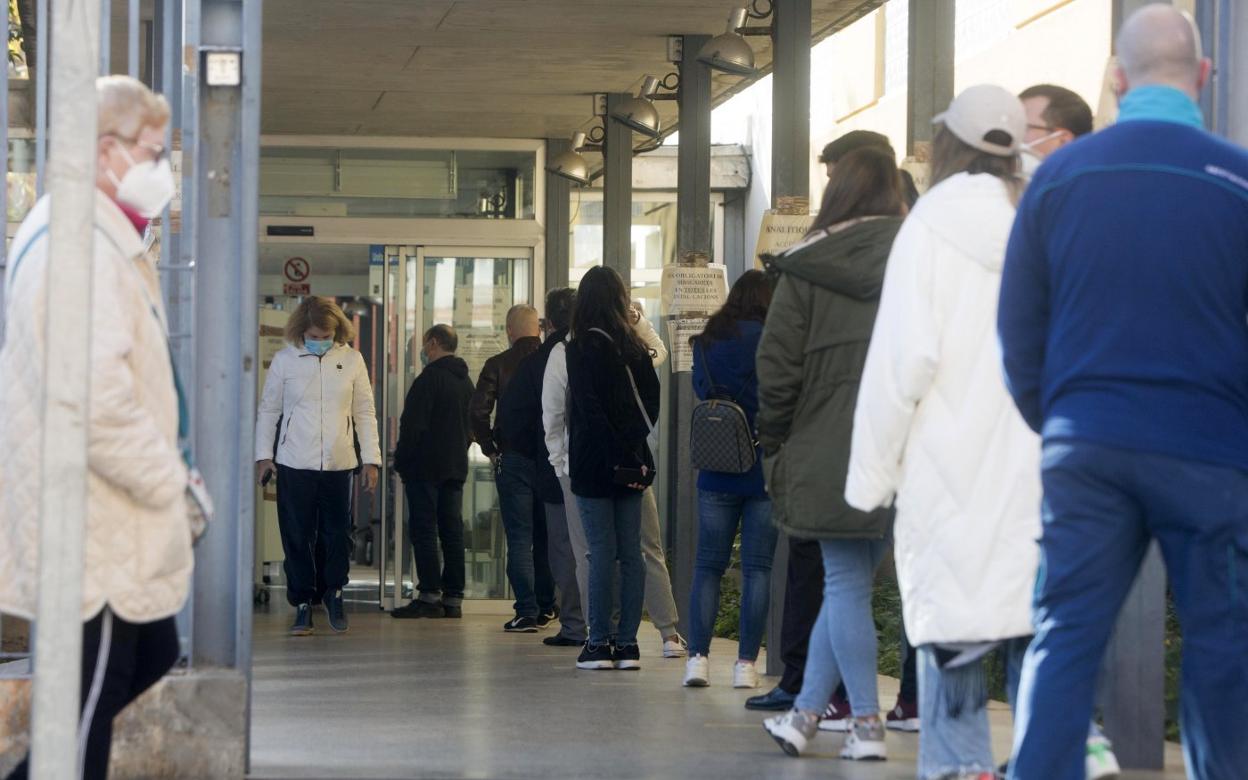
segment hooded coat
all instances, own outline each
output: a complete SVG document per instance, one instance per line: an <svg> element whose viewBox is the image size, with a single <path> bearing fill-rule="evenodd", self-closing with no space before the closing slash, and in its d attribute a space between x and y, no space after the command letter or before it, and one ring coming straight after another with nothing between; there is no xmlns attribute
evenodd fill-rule
<svg viewBox="0 0 1248 780"><path fill-rule="evenodd" d="M853 538L884 538L891 525L891 510L860 511L847 505L844 495L854 409L889 252L903 220L886 216L845 223L798 245L770 263L778 280L757 354L759 405L756 428L765 454L764 471L772 500L774 523L794 537L812 539Z"/></svg>
<svg viewBox="0 0 1248 780"><path fill-rule="evenodd" d="M1032 631L1030 604L1039 560L1037 540L1040 530L1040 441L1024 422L1006 390L995 324L1005 251L1015 212L1004 182L990 175L962 173L949 178L923 196L898 235L889 263L856 411L846 497L850 505L866 510L896 504L895 555L907 634L915 647L931 643L984 642L1029 635Z"/></svg>
<svg viewBox="0 0 1248 780"><path fill-rule="evenodd" d="M394 458L395 468L405 482L465 482L468 474L468 448L471 442L469 406L474 389L466 361L454 355L448 355L428 364L410 386L400 420L400 431Z"/></svg>

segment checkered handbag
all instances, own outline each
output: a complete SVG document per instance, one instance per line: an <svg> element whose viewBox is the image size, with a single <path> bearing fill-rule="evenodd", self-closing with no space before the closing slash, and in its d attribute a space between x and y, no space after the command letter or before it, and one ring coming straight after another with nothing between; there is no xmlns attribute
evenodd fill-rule
<svg viewBox="0 0 1248 780"><path fill-rule="evenodd" d="M757 458L757 442L745 411L731 396L716 394L700 402L693 408L690 435L691 462L694 467L701 470L737 474L749 472L755 465ZM703 361L711 387L717 389L703 349Z"/></svg>

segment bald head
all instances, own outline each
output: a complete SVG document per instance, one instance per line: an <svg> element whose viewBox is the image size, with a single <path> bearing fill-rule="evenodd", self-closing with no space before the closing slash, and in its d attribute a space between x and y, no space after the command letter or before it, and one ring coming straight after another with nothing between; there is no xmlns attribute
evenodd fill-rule
<svg viewBox="0 0 1248 780"><path fill-rule="evenodd" d="M540 333L539 317L536 309L532 306L525 304L521 304L512 307L507 313L506 322L506 330L509 341L513 344L519 339L527 337L538 337Z"/></svg>
<svg viewBox="0 0 1248 780"><path fill-rule="evenodd" d="M1190 15L1167 4L1153 4L1140 9L1126 20L1117 38L1117 49L1120 93L1143 86L1158 85L1174 87L1196 99L1208 76L1209 64L1202 55L1199 33L1195 23Z"/></svg>

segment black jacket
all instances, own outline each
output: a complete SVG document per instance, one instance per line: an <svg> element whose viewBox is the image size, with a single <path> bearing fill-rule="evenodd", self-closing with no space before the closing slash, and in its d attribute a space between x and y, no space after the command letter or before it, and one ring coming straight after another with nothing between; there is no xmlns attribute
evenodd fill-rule
<svg viewBox="0 0 1248 780"><path fill-rule="evenodd" d="M495 411L496 402L501 400L514 374L523 360L536 351L542 345L538 337L525 337L518 340L507 350L488 359L481 370L470 404L470 418L473 438L480 446L485 456L492 456L506 450L501 433L502 408L494 415L494 421L491 425L491 413Z"/></svg>
<svg viewBox="0 0 1248 780"><path fill-rule="evenodd" d="M653 471L654 460L647 443L649 426L638 406L628 375L630 369L651 422L657 421L660 404L660 388L658 378L649 357L642 356L626 361L608 337L594 330L567 343L566 351L569 386L569 459L572 492L576 495L589 498L604 498L631 494L631 489L613 484L616 466L634 468L644 465Z"/></svg>
<svg viewBox="0 0 1248 780"><path fill-rule="evenodd" d="M512 377L498 404L499 429L496 433L507 443L507 450L534 460L538 474L537 490L544 503L563 504L563 496L557 477L549 461L542 419L542 391L545 369L551 352L555 346L563 341L567 333L566 329L553 333L540 348L522 361Z"/></svg>
<svg viewBox="0 0 1248 780"><path fill-rule="evenodd" d="M430 363L414 381L408 393L400 422L399 440L395 452L395 469L405 481L436 482L465 481L468 473L467 451L470 441L468 407L473 391L467 364L461 358L451 355Z"/></svg>

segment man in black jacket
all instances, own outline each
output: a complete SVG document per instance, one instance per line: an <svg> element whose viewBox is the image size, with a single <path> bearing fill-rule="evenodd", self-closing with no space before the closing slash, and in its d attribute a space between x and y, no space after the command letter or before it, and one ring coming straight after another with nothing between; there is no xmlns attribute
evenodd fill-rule
<svg viewBox="0 0 1248 780"><path fill-rule="evenodd" d="M454 354L459 343L454 331L449 325L436 325L424 334L421 356L426 366L409 389L401 419L399 438L395 453L395 467L404 482L409 506L409 526L417 573L417 599L391 612L394 618L461 618L465 583L464 527L462 518L463 486L468 474L469 419L468 409L473 390L467 364ZM440 539L443 564L440 571L437 546Z"/></svg>
<svg viewBox="0 0 1248 780"><path fill-rule="evenodd" d="M544 551L549 562L549 569L558 587L560 633L543 641L550 646L581 646L588 637L576 575L576 565L568 530L562 489L549 460L542 420L542 389L545 370L551 351L567 337L576 292L568 287L551 291L546 297L545 343L534 353L521 362L499 402L500 431L510 457L523 458L526 474L531 462L533 478L530 489L544 508L545 541L541 539L535 522L532 542L535 561L541 562Z"/></svg>
<svg viewBox="0 0 1248 780"><path fill-rule="evenodd" d="M505 623L502 630L514 633L534 633L550 624L557 616L555 586L547 558L546 524L543 503L536 490L537 464L532 458L517 450L506 431L508 424L502 402L522 362L541 347L538 312L531 306L524 304L511 307L506 317L506 331L510 345L507 350L488 359L481 372L470 406L470 417L474 439L495 466L500 510L507 539L507 574L515 596L515 617Z"/></svg>

